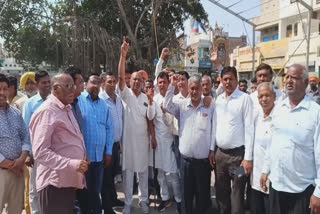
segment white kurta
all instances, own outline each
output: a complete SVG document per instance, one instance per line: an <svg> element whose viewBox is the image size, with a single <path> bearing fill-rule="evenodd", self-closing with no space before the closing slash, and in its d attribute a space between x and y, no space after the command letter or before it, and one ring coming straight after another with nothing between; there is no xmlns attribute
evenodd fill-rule
<svg viewBox="0 0 320 214"><path fill-rule="evenodd" d="M155 167L163 170L168 173L177 173L178 171L175 157L174 153L172 149L173 139L172 129L173 125L173 116L168 113L163 114L163 113L160 107L164 102L164 98L161 94L157 94L154 98L153 108L155 108L155 115L153 120L155 127L155 132L157 144L157 147L155 151ZM154 150L150 149L150 156L149 154L150 160L150 166L153 166L153 151Z"/></svg>
<svg viewBox="0 0 320 214"><path fill-rule="evenodd" d="M260 180L262 173L262 171L266 154L266 153L270 146L272 137L272 130L271 126L272 118L272 111L270 114L267 118L264 118L264 113L261 111L258 112L260 113L256 116L254 124L255 128L254 148L253 155L253 170L251 174L251 185L253 189L260 191L264 193L265 193L260 186ZM269 186L269 181L267 184L268 188Z"/></svg>
<svg viewBox="0 0 320 214"><path fill-rule="evenodd" d="M149 152L149 140L147 122L147 118L148 100L146 95L142 93L137 97L132 91L132 90L126 87L120 93L121 98L123 102L124 110L124 116L123 143L123 162L122 166L123 170L129 169L135 172L143 172L147 170L149 158L148 156Z"/></svg>

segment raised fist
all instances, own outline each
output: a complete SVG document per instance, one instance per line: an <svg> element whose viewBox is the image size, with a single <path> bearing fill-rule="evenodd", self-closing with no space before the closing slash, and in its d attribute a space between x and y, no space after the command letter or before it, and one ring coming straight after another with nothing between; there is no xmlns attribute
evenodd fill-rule
<svg viewBox="0 0 320 214"><path fill-rule="evenodd" d="M126 57L127 54L130 48L130 46L128 42L125 40L127 39L125 35L123 38L123 42L121 46L121 55L122 57Z"/></svg>
<svg viewBox="0 0 320 214"><path fill-rule="evenodd" d="M163 48L162 51L160 58L163 60L165 60L168 55L170 55L170 51L169 48Z"/></svg>

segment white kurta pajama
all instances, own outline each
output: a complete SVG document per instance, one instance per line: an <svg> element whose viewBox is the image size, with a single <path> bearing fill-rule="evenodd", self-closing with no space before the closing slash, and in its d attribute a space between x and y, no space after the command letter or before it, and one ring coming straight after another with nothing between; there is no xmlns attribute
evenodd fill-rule
<svg viewBox="0 0 320 214"><path fill-rule="evenodd" d="M133 182L133 178L134 172L138 172L139 184L139 197L140 201L147 202L148 200L148 172L149 150L149 138L148 133L147 118L148 100L146 95L142 93L137 97L133 92L133 91L125 86L125 88L120 92L120 96L123 102L124 112L124 123L123 136L122 140L123 146L122 167L124 171L124 180L125 202L126 205L131 206L132 202Z"/></svg>
<svg viewBox="0 0 320 214"><path fill-rule="evenodd" d="M258 191L269 194L268 193L270 192L264 192L261 187L260 184L260 180L262 175L262 171L266 154L270 146L272 137L272 129L271 125L272 121L272 116L273 110L268 117L264 118L264 113L260 110L254 121L255 133L254 141L253 158L253 169L251 175L251 184L252 188ZM269 180L267 183L268 191L269 189Z"/></svg>
<svg viewBox="0 0 320 214"><path fill-rule="evenodd" d="M160 106L164 103L164 98L161 94L157 94L154 98L154 102L152 106L148 110L148 115L153 116L153 122L155 126L155 132L157 144L157 147L155 151L155 166L158 170L158 179L161 189L161 196L163 201L169 200L170 198L168 187L169 182L172 186L174 195L177 202L181 202L181 195L177 164L174 153L172 149L173 141L173 136L172 129L174 125L174 117L167 113L163 114ZM154 150L150 149L150 158L149 160L150 166L153 166L153 151Z"/></svg>

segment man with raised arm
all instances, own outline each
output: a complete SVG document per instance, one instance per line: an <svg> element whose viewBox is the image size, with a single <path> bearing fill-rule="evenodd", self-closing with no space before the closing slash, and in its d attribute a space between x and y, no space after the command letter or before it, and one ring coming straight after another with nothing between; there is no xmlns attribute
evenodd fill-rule
<svg viewBox="0 0 320 214"><path fill-rule="evenodd" d="M142 77L138 72L134 72L131 76L130 83L130 89L126 86L125 77L125 63L127 54L129 50L129 45L124 37L123 43L121 47L121 53L118 70L119 76L119 82L120 94L124 107L124 118L123 141L123 168L125 200L125 207L123 211L124 214L131 213L133 186L133 180L134 172L137 172L139 180L139 205L142 209L142 213L149 213L148 200L148 165L149 143L147 119L152 119L147 116L147 111L149 107L149 102L147 96L141 92L142 84Z"/></svg>

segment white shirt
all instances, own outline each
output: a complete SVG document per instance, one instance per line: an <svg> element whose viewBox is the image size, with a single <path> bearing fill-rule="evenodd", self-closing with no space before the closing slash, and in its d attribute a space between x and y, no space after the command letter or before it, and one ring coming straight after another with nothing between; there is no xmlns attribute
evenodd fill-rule
<svg viewBox="0 0 320 214"><path fill-rule="evenodd" d="M255 133L253 151L253 170L251 174L251 185L253 189L260 191L264 193L265 193L260 186L260 180L262 173L263 166L267 150L268 150L271 143L272 132L271 127L271 125L273 110L268 117L264 118L264 114L261 110L258 115L255 117L254 124Z"/></svg>
<svg viewBox="0 0 320 214"><path fill-rule="evenodd" d="M172 133L170 129L173 125L173 121L174 117L168 113L163 113L160 107L164 102L164 97L160 94L155 94L153 105L148 108L148 114L153 118L153 122L155 126L155 133L156 137L157 145L155 152L155 168L159 168L168 173L177 173L178 170L174 153L172 149L173 137ZM153 151L154 150L150 149L149 157L149 162L150 166L153 166Z"/></svg>
<svg viewBox="0 0 320 214"><path fill-rule="evenodd" d="M320 122L320 106L309 97L305 96L303 100L293 109L291 108L288 97L275 107L272 125L272 139L270 148L267 154L263 169L263 174L268 174L273 188L278 191L293 193L299 193L304 191L311 184L316 185L314 195L320 198L320 140L319 136Z"/></svg>
<svg viewBox="0 0 320 214"><path fill-rule="evenodd" d="M194 108L191 102L191 98L185 99L179 102L173 102L174 91L174 87L170 86L169 87L165 98L164 107L166 111L173 115L178 119L179 123L179 149L181 154L189 158L204 159L209 157L209 152L215 148L216 118L215 106L211 105L209 108L205 108L203 104L203 99L201 99L201 102L197 108Z"/></svg>
<svg viewBox="0 0 320 214"><path fill-rule="evenodd" d="M227 98L225 92L217 97L216 103L217 121L220 121L217 123L216 136L216 142L217 146L223 149L231 149L239 147L245 145L245 153L244 160L252 160L254 129L252 121L253 121L253 106L252 101L249 96L245 93L236 88L234 92Z"/></svg>

